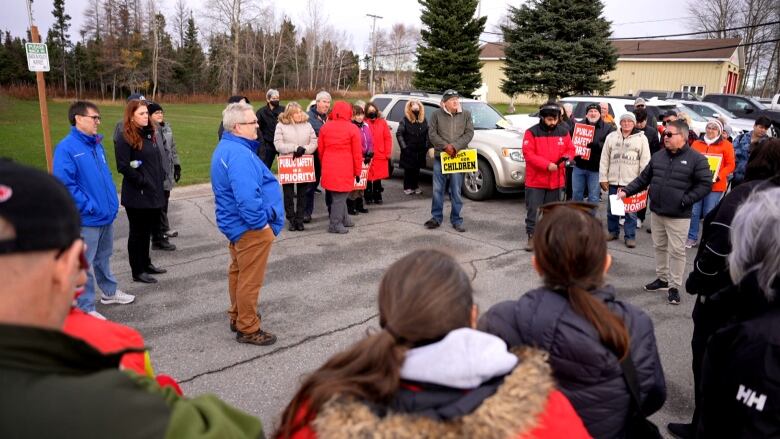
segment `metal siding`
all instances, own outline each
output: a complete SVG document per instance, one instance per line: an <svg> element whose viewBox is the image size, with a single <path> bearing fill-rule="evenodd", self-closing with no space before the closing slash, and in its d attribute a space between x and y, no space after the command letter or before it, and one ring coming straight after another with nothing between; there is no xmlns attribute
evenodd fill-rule
<svg viewBox="0 0 780 439"><path fill-rule="evenodd" d="M705 93L719 93L727 83L727 72L736 68L730 63L721 61L713 62L643 62L619 61L616 70L608 74L608 78L615 80L614 87L609 94L616 95L636 94L639 90L659 90L680 91L683 85L704 85Z"/></svg>

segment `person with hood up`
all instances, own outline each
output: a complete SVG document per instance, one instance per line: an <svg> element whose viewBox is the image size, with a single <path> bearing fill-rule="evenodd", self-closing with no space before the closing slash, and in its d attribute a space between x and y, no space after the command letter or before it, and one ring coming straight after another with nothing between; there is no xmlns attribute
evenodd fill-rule
<svg viewBox="0 0 780 439"><path fill-rule="evenodd" d="M560 123L560 110L557 104L549 102L541 107L539 112L540 122L527 130L524 135L522 151L526 162L526 185L525 189L526 215L525 223L528 240L524 250L531 252L533 248L533 236L537 220L537 211L540 206L547 203L562 200L565 186L565 163L574 157L575 150L567 126Z"/></svg>
<svg viewBox="0 0 780 439"><path fill-rule="evenodd" d="M593 206L588 203L566 203L556 202L541 207L542 217L535 232L532 265L542 278L543 286L521 295L519 299L502 302L493 306L480 319L478 328L504 340L510 347L531 346L547 351L554 378L583 421L590 435L596 438L625 438L628 420L635 416L649 416L661 408L666 398L666 386L651 319L643 310L616 298L616 289L604 282L612 262L600 221L592 215ZM638 405L627 384L628 378L622 370L634 368Z"/></svg>
<svg viewBox="0 0 780 439"><path fill-rule="evenodd" d="M730 438L767 438L780 436L780 380L780 296L780 201L780 188L775 187L752 195L738 210L732 224L731 241L735 244L729 258L729 273L742 298L742 305L752 304L743 308L736 323L716 332L709 340L703 364L701 390L701 416L696 437L705 438L717 437Z"/></svg>
<svg viewBox="0 0 780 439"><path fill-rule="evenodd" d="M595 127L595 132L593 140L586 146L590 151L589 157L578 156L574 157L575 164L572 177L572 190L573 200L578 201L583 201L585 191L587 188L588 201L597 205L600 201L599 172L599 168L604 144L608 134L615 130L614 126L606 123L602 119L600 113L600 109L597 104L593 103L587 106L585 119L581 123ZM572 122L572 128L575 122Z"/></svg>
<svg viewBox="0 0 780 439"><path fill-rule="evenodd" d="M368 173L368 180L365 195L367 204L383 204L382 193L384 191L381 180L389 177L389 162L392 152L392 148L393 144L390 129L386 121L374 103L370 102L366 104L364 109L366 122L369 126L371 130L373 138L373 155Z"/></svg>
<svg viewBox="0 0 780 439"><path fill-rule="evenodd" d="M352 121L360 131L363 162L365 166L370 163L374 154L373 149L373 138L371 130L369 126L364 120L365 118L364 105L355 104L352 107L353 112ZM347 201L348 215L356 215L360 213L368 213L368 211L364 206L364 190L353 190L349 195Z"/></svg>
<svg viewBox="0 0 780 439"><path fill-rule="evenodd" d="M642 171L649 162L651 157L648 140L643 131L636 128L636 116L631 112L623 114L620 118L620 129L608 135L601 155L599 171L599 177L601 188L609 191L610 195L616 194L618 190L624 187L638 177ZM624 225L625 245L629 248L634 248L636 244L637 214L626 212ZM618 240L620 231L619 218L611 213L611 206L607 203L607 215L608 241Z"/></svg>
<svg viewBox="0 0 780 439"><path fill-rule="evenodd" d="M347 228L354 225L348 214L346 201L349 194L354 188L354 184L360 180L363 160L360 130L352 122L352 107L348 102L337 101L326 123L322 126L318 139L318 151L322 166L322 175L321 184L331 195L332 202L330 206L330 221L328 232L343 234L348 233Z"/></svg>
<svg viewBox="0 0 780 439"><path fill-rule="evenodd" d="M316 371L307 377L285 410L275 438L288 439L391 437L480 438L486 439L527 438L543 439L561 438L576 439L589 437L581 421L566 398L557 389L544 353L530 347L511 352L500 338L476 330L477 310L469 277L453 257L436 250L417 250L401 258L388 269L379 286L378 299L380 330L372 333L346 350L334 356Z"/></svg>
<svg viewBox="0 0 780 439"><path fill-rule="evenodd" d="M701 140L696 140L691 147L702 154L720 156L721 164L712 186L712 191L700 201L693 206L686 244L686 248L694 248L698 243L700 220L708 215L720 201L727 188L729 179L735 168L734 146L724 138L724 132L721 123L716 120L712 120L707 123L704 135Z"/></svg>

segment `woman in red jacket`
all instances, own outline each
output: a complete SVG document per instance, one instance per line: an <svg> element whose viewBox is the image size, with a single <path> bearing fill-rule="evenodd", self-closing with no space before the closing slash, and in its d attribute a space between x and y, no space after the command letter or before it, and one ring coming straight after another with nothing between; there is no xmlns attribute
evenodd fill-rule
<svg viewBox="0 0 780 439"><path fill-rule="evenodd" d="M330 209L330 224L327 232L334 233L348 233L347 227L351 227L355 224L348 218L346 201L347 197L360 177L362 166L362 149L359 129L351 122L352 116L352 106L344 101L335 102L333 110L330 114L327 121L320 130L317 149L320 157L322 173L321 184L329 193L332 198Z"/></svg>
<svg viewBox="0 0 780 439"><path fill-rule="evenodd" d="M510 353L504 342L497 337L475 330L477 310L469 277L454 258L437 250L416 250L393 264L382 279L378 293L379 321L382 328L332 358L305 380L283 415L277 438L450 437L475 438L590 438L580 419L565 396L557 390L544 352L528 348Z"/></svg>
<svg viewBox="0 0 780 439"><path fill-rule="evenodd" d="M383 204L382 195L383 190L381 180L389 177L389 160L391 156L393 143L391 133L388 125L376 106L372 103L367 103L365 107L366 120L372 132L374 151L374 155L369 168L367 186L365 193L366 204Z"/></svg>

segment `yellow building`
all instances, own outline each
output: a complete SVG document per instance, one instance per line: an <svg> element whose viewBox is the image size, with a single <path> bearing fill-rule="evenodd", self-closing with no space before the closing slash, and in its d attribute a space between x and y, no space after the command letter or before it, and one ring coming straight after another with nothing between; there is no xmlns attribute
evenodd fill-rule
<svg viewBox="0 0 780 439"><path fill-rule="evenodd" d="M710 93L735 93L744 65L744 53L742 48L732 47L739 44L739 38L729 39L683 40L631 40L611 41L618 53L618 62L615 70L607 74L607 78L615 81L609 95L635 95L641 90L676 91L689 91L701 96ZM482 46L480 59L483 63L482 70L482 82L487 85L487 98L488 102L509 103L511 98L500 91L501 81L505 79L502 68L504 64L504 52L502 43L489 43ZM545 97L518 96L515 102L540 102Z"/></svg>

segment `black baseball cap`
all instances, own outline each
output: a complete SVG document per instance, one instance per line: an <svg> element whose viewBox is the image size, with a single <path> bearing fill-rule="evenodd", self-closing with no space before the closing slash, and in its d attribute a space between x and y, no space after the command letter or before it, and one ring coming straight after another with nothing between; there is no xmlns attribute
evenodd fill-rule
<svg viewBox="0 0 780 439"><path fill-rule="evenodd" d="M6 159L0 159L0 223L7 222L11 229L10 238L8 233L0 233L0 254L10 254L60 249L64 249L80 238L80 216L70 193L60 181L49 174L36 169L18 164Z"/></svg>
<svg viewBox="0 0 780 439"><path fill-rule="evenodd" d="M596 103L590 103L586 108L586 113L592 109L594 109L600 112L601 110L600 105Z"/></svg>
<svg viewBox="0 0 780 439"><path fill-rule="evenodd" d="M448 89L443 93L442 98L442 102L445 102L452 98L458 98L460 97L459 93L455 90L451 89Z"/></svg>
<svg viewBox="0 0 780 439"><path fill-rule="evenodd" d="M129 95L127 99L127 102L129 102L133 100L139 100L144 101L148 100L144 97L144 95L140 93L133 93Z"/></svg>

